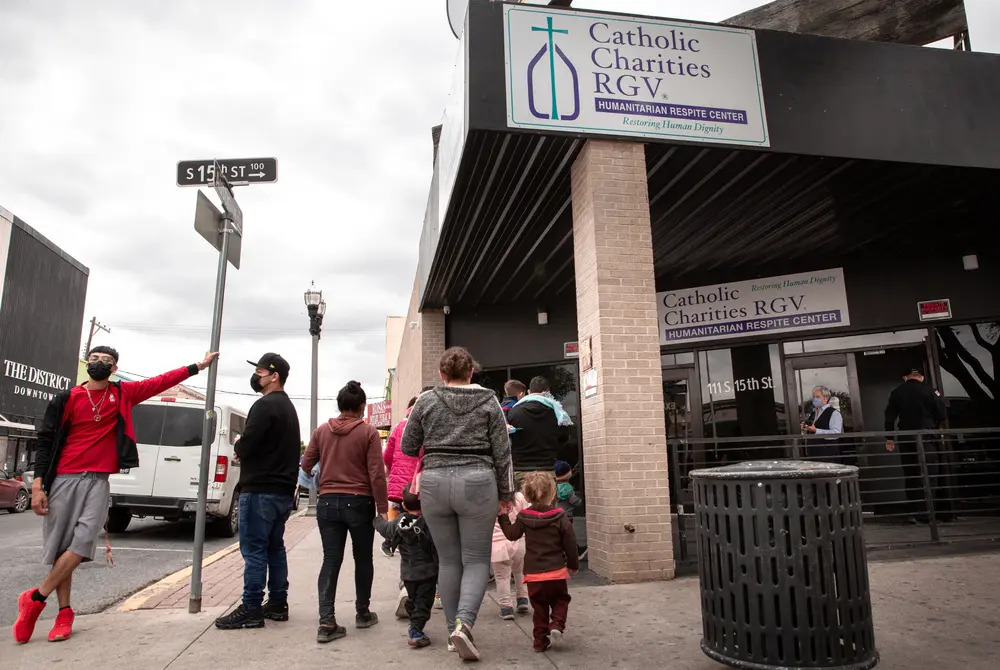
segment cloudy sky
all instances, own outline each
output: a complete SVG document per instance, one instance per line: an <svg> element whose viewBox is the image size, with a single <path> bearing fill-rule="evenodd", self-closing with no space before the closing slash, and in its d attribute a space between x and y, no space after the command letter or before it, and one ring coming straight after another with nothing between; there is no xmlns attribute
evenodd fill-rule
<svg viewBox="0 0 1000 670"><path fill-rule="evenodd" d="M383 395L385 316L405 313L417 259L417 247L431 171L430 127L440 122L458 45L445 22L444 0L349 2L323 0L0 0L0 205L15 213L91 269L86 312L112 328L94 340L120 348L122 370L148 376L198 359L208 345L217 254L193 229L196 190L175 186L176 162L187 159L272 156L279 158L279 183L237 189L245 223L242 270L230 273L227 289L219 389L248 395L250 367L242 361L270 350L281 352L293 367L287 391L294 397L309 393L310 339L302 294L314 280L328 303L320 355L320 420L336 412L331 398L348 379L359 379L373 397ZM576 0L574 6L710 21L723 19L762 3L752 0ZM1000 4L993 0L966 0L974 48L1000 53ZM226 393L220 399L246 409L253 397ZM297 401L304 432L308 423L308 402Z"/></svg>

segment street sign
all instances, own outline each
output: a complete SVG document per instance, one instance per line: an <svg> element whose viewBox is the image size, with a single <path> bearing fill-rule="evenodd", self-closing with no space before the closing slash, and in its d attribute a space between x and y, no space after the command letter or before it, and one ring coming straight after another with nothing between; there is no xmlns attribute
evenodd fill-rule
<svg viewBox="0 0 1000 670"><path fill-rule="evenodd" d="M224 211L230 215L230 221L237 236L242 237L243 231L243 227L242 212L233 195L231 185L222 173L223 172L216 167L213 185L223 205ZM216 162L216 166L220 165Z"/></svg>
<svg viewBox="0 0 1000 670"><path fill-rule="evenodd" d="M199 189L198 194L194 227L211 245L221 252L222 242L222 229L224 216L205 194ZM240 265L241 249L241 235L230 235L227 251L227 260L238 270Z"/></svg>
<svg viewBox="0 0 1000 670"><path fill-rule="evenodd" d="M253 158L249 159L216 159L184 161L177 162L177 186L210 186L214 181L215 170L214 165L216 161L221 165L223 174L231 185L244 185L258 183L272 183L277 181L277 158Z"/></svg>

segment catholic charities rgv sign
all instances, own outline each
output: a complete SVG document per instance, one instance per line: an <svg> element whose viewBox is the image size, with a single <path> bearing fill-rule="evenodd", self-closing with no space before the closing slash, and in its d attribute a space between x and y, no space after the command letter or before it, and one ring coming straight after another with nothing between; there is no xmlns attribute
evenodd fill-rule
<svg viewBox="0 0 1000 670"><path fill-rule="evenodd" d="M750 30L639 17L629 18L582 12L505 5L504 14L508 127L552 130L763 146L769 146L754 31Z"/></svg>
<svg viewBox="0 0 1000 670"><path fill-rule="evenodd" d="M846 326L850 323L842 268L661 292L657 294L660 337L660 345L669 345L747 336Z"/></svg>

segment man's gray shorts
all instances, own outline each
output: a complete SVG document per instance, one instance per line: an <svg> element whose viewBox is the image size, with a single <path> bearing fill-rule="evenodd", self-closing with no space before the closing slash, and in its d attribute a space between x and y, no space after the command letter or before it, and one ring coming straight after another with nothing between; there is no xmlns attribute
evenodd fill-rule
<svg viewBox="0 0 1000 670"><path fill-rule="evenodd" d="M44 517L43 534L43 563L52 565L64 551L70 551L82 557L84 561L93 560L98 536L106 522L110 494L109 473L82 473L56 476L48 494L49 514Z"/></svg>

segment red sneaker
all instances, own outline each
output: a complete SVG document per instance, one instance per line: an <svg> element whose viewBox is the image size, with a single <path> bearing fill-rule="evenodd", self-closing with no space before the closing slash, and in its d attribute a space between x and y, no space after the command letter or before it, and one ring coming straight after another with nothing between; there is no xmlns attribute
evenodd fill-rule
<svg viewBox="0 0 1000 670"><path fill-rule="evenodd" d="M50 642L61 641L69 639L72 633L72 627L75 617L74 611L71 608L59 609L54 625L49 634L48 638Z"/></svg>
<svg viewBox="0 0 1000 670"><path fill-rule="evenodd" d="M31 589L20 594L18 601L18 616L13 627L13 633L16 644L26 644L30 639L33 633L38 618L45 607L47 603L34 601L31 596L38 589Z"/></svg>

